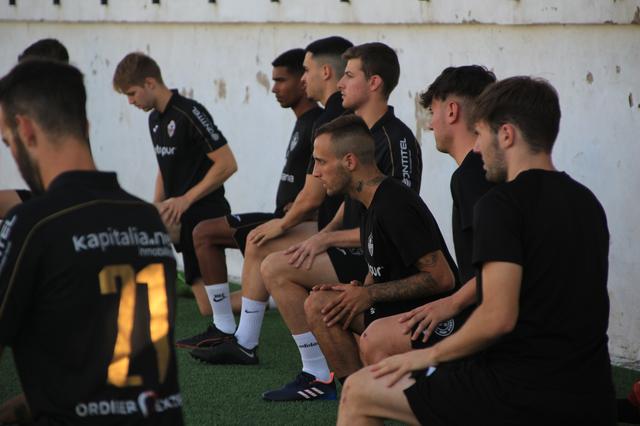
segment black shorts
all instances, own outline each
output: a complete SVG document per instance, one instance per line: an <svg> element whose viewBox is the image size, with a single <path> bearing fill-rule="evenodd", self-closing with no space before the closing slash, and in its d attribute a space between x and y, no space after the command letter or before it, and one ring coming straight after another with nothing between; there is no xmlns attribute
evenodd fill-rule
<svg viewBox="0 0 640 426"><path fill-rule="evenodd" d="M327 251L328 255L340 282L349 284L351 280L355 280L363 282L367 274L368 270L366 262L361 248L344 248L330 247Z"/></svg>
<svg viewBox="0 0 640 426"><path fill-rule="evenodd" d="M467 308L451 319L440 323L432 333L426 343L419 339L415 341L411 340L411 345L413 349L421 349L432 346L447 337L453 334L461 328L475 308L475 305ZM415 332L417 325L413 329Z"/></svg>
<svg viewBox="0 0 640 426"><path fill-rule="evenodd" d="M177 251L182 253L184 265L185 281L188 285L192 285L201 275L199 266L193 243L193 229L201 222L205 220L225 216L230 212L230 208L225 199L224 203L217 204L207 203L197 203L190 207L181 217L180 242L174 245Z"/></svg>
<svg viewBox="0 0 640 426"><path fill-rule="evenodd" d="M433 374L426 376L427 370L414 372L413 377L417 382L403 391L414 414L421 424L436 425L549 425L554 424L615 425L615 401L599 389L587 390L578 388L577 393L554 390L552 386L533 388L517 380L513 381L500 376L481 353L471 357L439 365Z"/></svg>
<svg viewBox="0 0 640 426"><path fill-rule="evenodd" d="M244 256L246 244L246 239L249 233L258 226L272 219L280 217L274 213L252 212L253 213L230 214L226 216L229 226L235 230L233 237L238 247Z"/></svg>

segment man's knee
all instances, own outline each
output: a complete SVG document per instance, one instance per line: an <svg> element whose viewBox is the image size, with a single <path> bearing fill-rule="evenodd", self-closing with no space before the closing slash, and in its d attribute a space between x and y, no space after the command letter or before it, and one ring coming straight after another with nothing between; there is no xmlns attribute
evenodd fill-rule
<svg viewBox="0 0 640 426"><path fill-rule="evenodd" d="M365 402L367 393L370 388L371 382L370 378L367 376L370 374L368 368L363 368L349 376L342 387L341 396L341 410L345 403L349 408L354 409L360 407Z"/></svg>
<svg viewBox="0 0 640 426"><path fill-rule="evenodd" d="M365 365L370 365L381 361L385 356L384 346L385 338L383 331L383 328L380 324L380 320L376 320L369 325L360 336L359 346L362 359Z"/></svg>
<svg viewBox="0 0 640 426"><path fill-rule="evenodd" d="M286 260L283 254L278 252L269 255L261 262L260 271L268 291L280 285L284 280L285 266L287 266Z"/></svg>
<svg viewBox="0 0 640 426"><path fill-rule="evenodd" d="M322 315L321 310L325 305L327 301L326 295L321 292L311 292L309 296L305 299L304 308L307 320L309 324L314 324L317 320L321 319Z"/></svg>

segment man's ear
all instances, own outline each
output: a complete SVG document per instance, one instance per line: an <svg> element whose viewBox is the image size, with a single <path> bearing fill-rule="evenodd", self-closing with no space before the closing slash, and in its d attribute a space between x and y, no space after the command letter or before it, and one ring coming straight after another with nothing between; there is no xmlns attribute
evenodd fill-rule
<svg viewBox="0 0 640 426"><path fill-rule="evenodd" d="M19 114L15 116L16 126L16 130L18 135L25 145L27 147L36 147L36 140L35 135L36 133L35 124L31 118L25 115Z"/></svg>
<svg viewBox="0 0 640 426"><path fill-rule="evenodd" d="M379 75L373 75L369 78L368 82L369 90L372 92L379 90L382 90L384 83L382 79Z"/></svg>
<svg viewBox="0 0 640 426"><path fill-rule="evenodd" d="M328 64L323 64L321 68L321 72L323 80L330 80L334 74L334 71L332 67Z"/></svg>
<svg viewBox="0 0 640 426"><path fill-rule="evenodd" d="M155 89L157 85L157 81L154 78L150 77L146 77L144 80L144 88L146 89L153 90Z"/></svg>
<svg viewBox="0 0 640 426"><path fill-rule="evenodd" d="M459 103L453 100L447 100L445 108L446 108L445 113L446 120L449 125L456 123L460 118L461 111Z"/></svg>
<svg viewBox="0 0 640 426"><path fill-rule="evenodd" d="M357 167L358 161L357 157L352 153L348 153L342 158L343 165L347 170L352 171Z"/></svg>
<svg viewBox="0 0 640 426"><path fill-rule="evenodd" d="M518 134L517 130L511 123L506 123L501 125L498 131L498 141L500 146L503 150L512 147Z"/></svg>

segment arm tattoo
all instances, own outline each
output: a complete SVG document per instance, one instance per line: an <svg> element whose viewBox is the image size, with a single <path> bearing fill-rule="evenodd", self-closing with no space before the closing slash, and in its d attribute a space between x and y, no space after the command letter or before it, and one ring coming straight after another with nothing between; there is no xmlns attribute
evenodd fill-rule
<svg viewBox="0 0 640 426"><path fill-rule="evenodd" d="M433 277L430 272L421 272L403 279L382 283L374 284L368 287L369 292L371 297L374 302L389 302L422 298L442 292L442 287Z"/></svg>

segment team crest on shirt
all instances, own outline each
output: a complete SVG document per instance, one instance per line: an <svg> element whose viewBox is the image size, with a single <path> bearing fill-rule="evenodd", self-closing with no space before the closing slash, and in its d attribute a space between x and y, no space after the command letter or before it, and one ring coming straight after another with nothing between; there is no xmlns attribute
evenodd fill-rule
<svg viewBox="0 0 640 426"><path fill-rule="evenodd" d="M455 327L455 319L451 319L446 321L439 323L435 330L435 334L439 336L444 337L449 336L453 331Z"/></svg>
<svg viewBox="0 0 640 426"><path fill-rule="evenodd" d="M368 238L367 247L370 254L373 258L373 254L374 248L372 234L370 234Z"/></svg>
<svg viewBox="0 0 640 426"><path fill-rule="evenodd" d="M290 140L288 149L287 150L287 157L289 156L290 152L292 152L295 148L297 145L299 141L299 135L297 131L295 131Z"/></svg>
<svg viewBox="0 0 640 426"><path fill-rule="evenodd" d="M172 120L168 123L167 127L167 131L168 135L170 138L174 135L176 127L176 124L174 120Z"/></svg>

